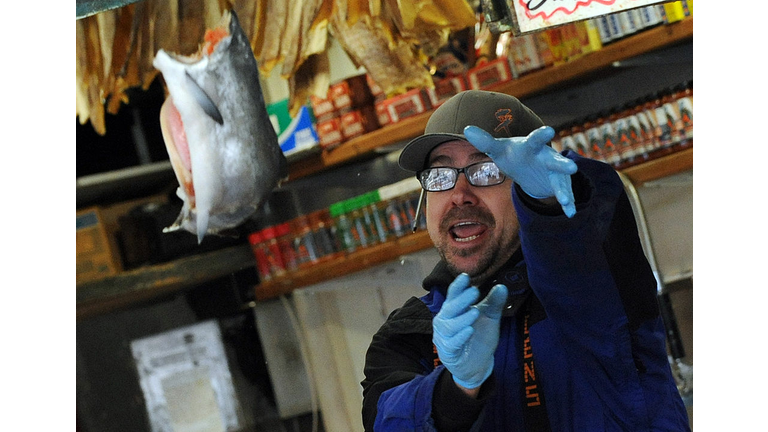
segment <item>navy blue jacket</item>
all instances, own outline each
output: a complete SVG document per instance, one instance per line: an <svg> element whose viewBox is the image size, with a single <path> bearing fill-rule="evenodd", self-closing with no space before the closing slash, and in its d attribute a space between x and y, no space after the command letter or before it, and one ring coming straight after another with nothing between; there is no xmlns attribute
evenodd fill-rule
<svg viewBox="0 0 768 432"><path fill-rule="evenodd" d="M443 303L448 284L453 280L442 261L423 283L429 294L411 299L391 315L373 338L366 355L363 410L363 422L367 431L416 431L457 430L513 432L538 430L532 425L547 421L551 431L690 431L687 414L668 363L665 334L656 296L657 285L638 238L633 212L618 175L606 164L566 152L566 156L576 161L580 171L572 177L578 212L570 220L562 214L545 214L515 186L511 190L520 225L521 248L493 280L506 283L510 289L509 311L503 318L493 373L483 386L477 401L464 396L453 383L449 372L440 363L431 340L431 320ZM533 352L533 365L527 364L524 355ZM527 315L529 334L524 334L523 321ZM536 417L536 409L545 410Z"/></svg>

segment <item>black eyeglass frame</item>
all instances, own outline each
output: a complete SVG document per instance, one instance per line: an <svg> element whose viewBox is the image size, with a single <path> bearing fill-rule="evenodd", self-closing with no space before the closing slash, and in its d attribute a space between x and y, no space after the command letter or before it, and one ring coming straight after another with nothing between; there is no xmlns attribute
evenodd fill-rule
<svg viewBox="0 0 768 432"><path fill-rule="evenodd" d="M499 185L505 181L507 177L498 167L493 161L487 160L473 163L461 168L458 168L446 166L437 166L426 168L417 172L416 176L423 190L429 192L439 192L451 190L455 187L459 177L459 174L464 173L465 177L470 185L477 187L487 187ZM453 171L455 173L453 183L450 188L443 189L431 190L425 186L426 179L422 175L433 169L444 169ZM499 175L498 182L491 184L474 184L472 179L470 177L469 169L475 166L489 164L495 168Z"/></svg>

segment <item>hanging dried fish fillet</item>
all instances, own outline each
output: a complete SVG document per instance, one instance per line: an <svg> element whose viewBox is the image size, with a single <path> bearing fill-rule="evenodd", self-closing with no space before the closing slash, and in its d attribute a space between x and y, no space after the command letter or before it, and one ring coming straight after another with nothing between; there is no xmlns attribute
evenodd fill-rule
<svg viewBox="0 0 768 432"><path fill-rule="evenodd" d="M101 135L106 133L103 102L104 93L101 77L103 73L102 57L99 41L98 23L95 17L91 16L82 20L82 26L84 38L84 42L83 47L88 60L85 65L82 78L88 105L88 118L93 126L95 131Z"/></svg>
<svg viewBox="0 0 768 432"><path fill-rule="evenodd" d="M263 17L264 33L263 44L259 53L255 53L261 73L265 76L269 75L274 67L278 65L282 61L280 48L284 30L288 24L287 21L290 9L290 2L279 0L267 0L265 14Z"/></svg>
<svg viewBox="0 0 768 432"><path fill-rule="evenodd" d="M431 76L419 56L418 51L413 48L411 44L397 39L380 19L373 17L364 17L351 26L347 25L346 21L335 15L331 22L331 31L334 36L356 64L364 66L373 79L387 95L393 95L405 92L413 88L425 88L433 86Z"/></svg>
<svg viewBox="0 0 768 432"><path fill-rule="evenodd" d="M117 12L114 10L109 10L95 15L99 32L99 40L102 58L103 70L102 80L106 79L109 73L112 59L112 49L115 38L116 28Z"/></svg>
<svg viewBox="0 0 768 432"><path fill-rule="evenodd" d="M307 58L289 80L289 112L291 116L295 117L311 95L324 98L328 91L330 84L330 64L327 53L328 52L324 51Z"/></svg>
<svg viewBox="0 0 768 432"><path fill-rule="evenodd" d="M122 103L128 103L127 90L133 87L148 88L159 73L151 65L156 51L163 49L187 55L196 52L205 28L219 21L223 11L232 8L241 18L243 27L264 77L281 64L281 76L289 81L290 111L295 114L311 94L323 96L329 86L328 37L333 34L357 66L363 66L390 96L418 87L432 87L432 82L427 67L429 58L446 39L448 31L474 25L475 17L467 0L144 0L77 20L76 111L79 123L91 122L98 133L105 134L104 117L105 111L116 115Z"/></svg>
<svg viewBox="0 0 768 432"><path fill-rule="evenodd" d="M76 25L76 113L78 121L81 125L86 123L89 119L90 115L90 104L88 98L88 87L86 83L86 77L88 60L86 49L85 24L85 20L77 20Z"/></svg>

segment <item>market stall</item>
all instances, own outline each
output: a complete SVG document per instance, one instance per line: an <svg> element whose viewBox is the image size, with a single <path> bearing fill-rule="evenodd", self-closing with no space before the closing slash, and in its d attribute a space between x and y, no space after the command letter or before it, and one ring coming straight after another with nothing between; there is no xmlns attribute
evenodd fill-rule
<svg viewBox="0 0 768 432"><path fill-rule="evenodd" d="M492 90L520 97L558 131L552 146L560 151L569 149L610 164L639 191L635 205L646 209L660 283L670 286L692 282L692 197L693 144L692 123L693 29L692 2L661 3L579 19L517 34L493 24L485 1L445 0L429 2L253 1L77 1L77 103L78 147L116 147L97 156L78 156L78 420L82 431L103 430L106 421L115 430L163 430L161 424L200 425L220 414L229 430L361 430L358 405L362 356L372 334L400 300L414 294L436 256L426 230L416 231L419 184L394 165L402 145L422 132L431 113L449 97L465 89ZM259 68L259 83L269 120L287 164L287 178L269 191L262 204L227 236L162 231L184 210L176 189L180 183L164 146L159 117L169 81L153 64L159 50L192 55L229 9L235 12ZM167 359L173 354L151 346L151 337L160 337L166 347L174 344L174 331L186 328L201 341L222 340L225 345L199 343L209 355L199 360L216 364L215 353L227 351L229 373L207 374L211 386L231 385L228 400L217 399L194 414L156 396L166 394L181 397L190 384L166 367L138 377L139 354ZM693 364L688 317L677 317L683 330L676 332L679 364ZM364 291L353 289L361 280L397 280L396 289L388 291L375 283ZM378 299L351 315L338 314L364 297ZM648 122L648 136L630 136L628 124ZM154 375L176 380L164 387L148 385ZM116 135L133 137L118 156ZM217 321L221 331L195 326L207 320ZM195 400L214 397L202 391ZM349 377L338 371L355 369ZM117 392L127 397L104 397Z"/></svg>

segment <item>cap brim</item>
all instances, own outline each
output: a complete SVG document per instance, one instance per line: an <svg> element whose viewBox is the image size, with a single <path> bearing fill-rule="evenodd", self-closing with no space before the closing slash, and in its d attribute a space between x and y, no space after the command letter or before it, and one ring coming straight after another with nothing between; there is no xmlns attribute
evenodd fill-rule
<svg viewBox="0 0 768 432"><path fill-rule="evenodd" d="M400 167L406 170L416 172L422 170L425 166L426 160L430 152L437 146L446 142L457 140L466 140L465 136L460 134L446 133L433 133L420 136L414 139L407 144L402 151L399 158L398 163Z"/></svg>

